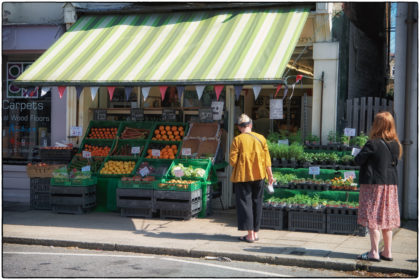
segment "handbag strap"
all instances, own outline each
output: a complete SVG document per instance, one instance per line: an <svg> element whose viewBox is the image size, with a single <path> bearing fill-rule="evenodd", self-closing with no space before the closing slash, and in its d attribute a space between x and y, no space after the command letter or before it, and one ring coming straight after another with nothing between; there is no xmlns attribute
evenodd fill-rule
<svg viewBox="0 0 420 280"><path fill-rule="evenodd" d="M395 160L393 155L387 143L382 139L380 139L381 143L383 143L385 145L389 152L391 156L392 164L391 162L392 166L396 166L397 165L397 161Z"/></svg>
<svg viewBox="0 0 420 280"><path fill-rule="evenodd" d="M252 136L259 141L262 146L263 146L263 144L261 140L259 138L252 134L248 132L245 133Z"/></svg>

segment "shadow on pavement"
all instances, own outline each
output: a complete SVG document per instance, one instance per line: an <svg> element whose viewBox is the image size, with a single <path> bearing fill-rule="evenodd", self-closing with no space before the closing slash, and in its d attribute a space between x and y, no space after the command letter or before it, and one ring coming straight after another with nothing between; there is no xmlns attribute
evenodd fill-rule
<svg viewBox="0 0 420 280"><path fill-rule="evenodd" d="M284 255L307 256L328 257L332 258L353 259L357 258L357 254L346 253L330 251L331 250L309 249L298 247L272 247L266 246L268 247L260 247L246 248L243 250L256 253L260 253L279 254Z"/></svg>
<svg viewBox="0 0 420 280"><path fill-rule="evenodd" d="M146 237L160 238L169 239L195 240L221 241L226 242L234 242L238 241L237 237L235 236L226 235L220 234L213 234L191 233L183 233L161 232L152 232L140 230L141 231L135 231L132 233L139 234L140 234Z"/></svg>

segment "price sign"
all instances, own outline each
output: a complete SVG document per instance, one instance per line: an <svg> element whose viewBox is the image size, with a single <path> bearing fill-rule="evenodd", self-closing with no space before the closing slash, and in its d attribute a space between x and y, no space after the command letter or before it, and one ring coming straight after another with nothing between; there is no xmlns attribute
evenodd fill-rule
<svg viewBox="0 0 420 280"><path fill-rule="evenodd" d="M94 111L94 120L106 120L107 118L107 110L105 109L97 109L95 110Z"/></svg>
<svg viewBox="0 0 420 280"><path fill-rule="evenodd" d="M191 154L191 148L182 148L182 155L185 156L190 156Z"/></svg>
<svg viewBox="0 0 420 280"><path fill-rule="evenodd" d="M283 139L285 140L278 140L278 145L289 145L289 140L287 139Z"/></svg>
<svg viewBox="0 0 420 280"><path fill-rule="evenodd" d="M149 168L147 166L139 170L140 175L143 177L147 176L150 172Z"/></svg>
<svg viewBox="0 0 420 280"><path fill-rule="evenodd" d="M309 174L314 175L319 175L320 173L320 167L318 166L313 166L309 167Z"/></svg>
<svg viewBox="0 0 420 280"><path fill-rule="evenodd" d="M81 171L84 172L90 172L91 170L91 166L89 165L87 166L85 166L81 168Z"/></svg>
<svg viewBox="0 0 420 280"><path fill-rule="evenodd" d="M138 146L135 146L131 147L131 154L140 154L140 147Z"/></svg>
<svg viewBox="0 0 420 280"><path fill-rule="evenodd" d="M48 140L47 139L43 139L43 144L41 145L45 147L48 146Z"/></svg>
<svg viewBox="0 0 420 280"><path fill-rule="evenodd" d="M87 151L83 151L82 153L82 157L85 158L91 158L91 152Z"/></svg>
<svg viewBox="0 0 420 280"><path fill-rule="evenodd" d="M354 180L356 177L355 171L347 171L345 172L344 173L344 178L346 179L350 177L352 177Z"/></svg>
<svg viewBox="0 0 420 280"><path fill-rule="evenodd" d="M222 118L224 103L223 101L212 101L211 106L213 114L213 120L221 120Z"/></svg>
<svg viewBox="0 0 420 280"><path fill-rule="evenodd" d="M184 176L184 173L182 169L178 169L174 170L174 176L176 177L180 177Z"/></svg>
<svg viewBox="0 0 420 280"><path fill-rule="evenodd" d="M156 149L152 149L152 156L156 157L160 157L160 150Z"/></svg>
<svg viewBox="0 0 420 280"><path fill-rule="evenodd" d="M176 110L172 109L163 109L162 112L162 120L165 121L176 121L177 119Z"/></svg>
<svg viewBox="0 0 420 280"><path fill-rule="evenodd" d="M83 130L82 132L82 127L78 126L71 126L70 131L70 136L82 136Z"/></svg>
<svg viewBox="0 0 420 280"><path fill-rule="evenodd" d="M283 100L281 99L270 99L270 119L283 119Z"/></svg>
<svg viewBox="0 0 420 280"><path fill-rule="evenodd" d="M212 108L200 108L199 111L199 118L200 122L213 122L213 112Z"/></svg>
<svg viewBox="0 0 420 280"><path fill-rule="evenodd" d="M362 150L357 148L352 148L352 153L350 153L354 156L355 156Z"/></svg>
<svg viewBox="0 0 420 280"><path fill-rule="evenodd" d="M356 134L356 129L354 128L345 128L344 131L344 135L347 136L355 136Z"/></svg>
<svg viewBox="0 0 420 280"><path fill-rule="evenodd" d="M144 109L140 108L132 108L131 111L131 120L134 121L143 121L144 119Z"/></svg>

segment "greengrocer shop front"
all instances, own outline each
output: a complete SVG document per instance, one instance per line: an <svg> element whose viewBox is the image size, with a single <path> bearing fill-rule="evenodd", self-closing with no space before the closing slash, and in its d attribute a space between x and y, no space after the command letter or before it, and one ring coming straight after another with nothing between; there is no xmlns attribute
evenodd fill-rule
<svg viewBox="0 0 420 280"><path fill-rule="evenodd" d="M232 187L229 181L231 169L227 164L230 143L235 135L235 124L238 114L249 111L254 119L268 119L270 114L282 113L282 106L272 107L270 103L280 85L285 85L284 73L309 14L309 8L302 6L237 10L213 10L178 13L97 15L84 15L52 46L22 74L14 82L21 87L38 86L45 93L58 94L67 100L66 129L69 141L79 147L77 154L71 158L70 168L90 170L97 182L97 210L114 211L118 208L118 187L124 185L142 185L143 189L186 187L189 191L201 187L203 197L201 216L205 215L205 201L206 187L220 181L221 204L224 208L232 205ZM273 122L255 125L256 130L266 135L273 129ZM257 102L259 94L264 89L270 91L271 98ZM183 179L182 183L169 183L176 179ZM188 185L189 180L200 181Z"/></svg>

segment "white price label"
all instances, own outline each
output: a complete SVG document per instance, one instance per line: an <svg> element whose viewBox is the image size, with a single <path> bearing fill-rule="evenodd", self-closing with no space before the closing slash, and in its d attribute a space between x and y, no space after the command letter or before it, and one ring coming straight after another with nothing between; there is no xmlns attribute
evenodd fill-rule
<svg viewBox="0 0 420 280"><path fill-rule="evenodd" d="M83 151L82 153L82 157L85 158L91 158L91 152L87 151Z"/></svg>
<svg viewBox="0 0 420 280"><path fill-rule="evenodd" d="M140 147L138 146L133 146L135 147L131 147L131 154L140 154Z"/></svg>
<svg viewBox="0 0 420 280"><path fill-rule="evenodd" d="M320 167L318 166L313 166L309 167L309 174L314 175L319 175L320 173Z"/></svg>
<svg viewBox="0 0 420 280"><path fill-rule="evenodd" d="M182 148L182 155L185 156L190 156L191 154L191 148Z"/></svg>
<svg viewBox="0 0 420 280"><path fill-rule="evenodd" d="M85 166L81 168L82 173L83 172L87 172L91 171L91 166L89 165L87 166Z"/></svg>
<svg viewBox="0 0 420 280"><path fill-rule="evenodd" d="M71 126L70 131L70 136L82 136L82 127L78 126Z"/></svg>
<svg viewBox="0 0 420 280"><path fill-rule="evenodd" d="M147 166L139 170L140 175L143 177L147 176L150 172L149 168Z"/></svg>
<svg viewBox="0 0 420 280"><path fill-rule="evenodd" d="M152 156L156 157L160 157L160 150L156 149L152 149Z"/></svg>
<svg viewBox="0 0 420 280"><path fill-rule="evenodd" d="M354 128L345 128L344 131L344 135L347 136L356 136L356 129Z"/></svg>
<svg viewBox="0 0 420 280"><path fill-rule="evenodd" d="M174 172L174 176L176 177L180 177L184 176L184 173L182 169L176 169Z"/></svg>
<svg viewBox="0 0 420 280"><path fill-rule="evenodd" d="M346 179L350 177L352 177L354 180L356 177L355 171L347 171L345 172L344 173L344 178Z"/></svg>
<svg viewBox="0 0 420 280"><path fill-rule="evenodd" d="M48 142L47 139L44 139L43 141L43 145L44 147L48 146Z"/></svg>
<svg viewBox="0 0 420 280"><path fill-rule="evenodd" d="M285 140L278 140L278 145L289 145L289 140L287 139L283 139Z"/></svg>
<svg viewBox="0 0 420 280"><path fill-rule="evenodd" d="M354 156L355 156L360 153L361 149L355 148L353 148L352 151L351 155L352 154Z"/></svg>

